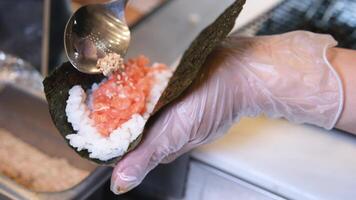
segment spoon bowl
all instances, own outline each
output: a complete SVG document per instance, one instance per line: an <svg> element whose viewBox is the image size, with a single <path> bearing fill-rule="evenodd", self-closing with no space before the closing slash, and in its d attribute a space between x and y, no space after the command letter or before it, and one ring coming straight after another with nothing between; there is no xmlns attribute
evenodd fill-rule
<svg viewBox="0 0 356 200"><path fill-rule="evenodd" d="M93 74L102 73L97 66L98 59L105 57L106 54L110 53L114 53L118 54L122 57L124 57L127 51L130 41L130 31L125 20L124 10L127 0L118 0L111 3L101 4L93 4L81 7L70 18L66 26L64 36L64 43L66 55L73 66L80 71L84 73Z"/></svg>

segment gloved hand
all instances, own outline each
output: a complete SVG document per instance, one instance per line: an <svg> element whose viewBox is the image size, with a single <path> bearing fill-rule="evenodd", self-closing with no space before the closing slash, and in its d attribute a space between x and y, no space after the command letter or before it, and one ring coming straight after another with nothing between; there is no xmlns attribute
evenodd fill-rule
<svg viewBox="0 0 356 200"><path fill-rule="evenodd" d="M123 193L135 187L142 181L146 174L160 163L170 162L180 155L198 146L209 142L223 135L231 125L242 117L253 117L263 113L271 117L282 117L297 123L308 123L329 129L334 126L341 112L343 99L341 82L337 74L327 60L326 55L327 49L336 45L336 41L330 36L316 34L308 32L298 31L280 35L243 38L232 35L210 55L204 66L205 70L185 95L158 116L156 123L152 125L141 144L116 165L112 176L111 189L114 193Z"/></svg>

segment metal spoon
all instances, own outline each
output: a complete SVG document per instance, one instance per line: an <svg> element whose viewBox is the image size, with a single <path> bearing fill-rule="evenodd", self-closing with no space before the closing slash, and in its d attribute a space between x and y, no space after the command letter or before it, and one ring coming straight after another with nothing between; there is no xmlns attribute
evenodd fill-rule
<svg viewBox="0 0 356 200"><path fill-rule="evenodd" d="M84 73L93 74L100 73L100 71L96 65L98 59L103 57L109 53L116 53L123 57L125 55L129 45L130 39L130 31L126 23L124 9L128 0L117 0L112 2L103 4L93 4L81 7L70 18L66 26L64 34L64 43L66 55L73 66L80 71Z"/></svg>

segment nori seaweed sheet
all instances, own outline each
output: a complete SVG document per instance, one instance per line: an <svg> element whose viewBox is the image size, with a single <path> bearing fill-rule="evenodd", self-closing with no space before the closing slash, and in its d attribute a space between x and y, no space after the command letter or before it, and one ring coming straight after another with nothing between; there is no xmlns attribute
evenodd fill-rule
<svg viewBox="0 0 356 200"><path fill-rule="evenodd" d="M234 26L236 19L241 11L246 0L236 0L233 4L226 9L213 23L203 30L191 44L189 48L185 52L176 70L170 80L168 85L161 96L149 120L150 124L154 119L152 116L180 96L193 82L199 73L207 57L220 42L225 39ZM50 114L55 125L64 138L69 134L75 133L71 125L67 120L65 109L69 90L75 85L81 85L84 90L89 89L93 83L100 82L104 77L101 75L90 75L78 72L68 61L57 68L43 81L44 89L48 103ZM117 162L122 158L120 157L105 161L89 158L89 154L86 150L78 151L70 145L66 138L68 145L76 151L81 156L98 164L112 164ZM139 143L143 134L141 134L136 140L130 144L128 151L126 153L134 149Z"/></svg>
<svg viewBox="0 0 356 200"><path fill-rule="evenodd" d="M235 23L236 19L241 11L246 0L237 0L222 13L212 24L205 28L191 44L184 54L176 70L170 80L167 87L161 96L153 112L155 113L181 95L192 83L195 79L199 73L204 63L208 56L219 43L225 39L232 29Z"/></svg>

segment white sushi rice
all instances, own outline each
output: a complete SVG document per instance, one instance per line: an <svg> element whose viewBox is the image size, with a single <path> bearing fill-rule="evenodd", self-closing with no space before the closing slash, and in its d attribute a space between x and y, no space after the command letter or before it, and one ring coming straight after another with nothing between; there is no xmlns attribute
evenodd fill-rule
<svg viewBox="0 0 356 200"><path fill-rule="evenodd" d="M163 70L154 74L155 83L151 90L150 95L146 104L147 111L142 115L138 114L134 114L131 119L112 132L109 137L104 137L99 133L90 117L91 99L87 99L87 94L80 85L73 86L69 91L69 96L66 107L66 111L68 122L72 124L73 129L77 132L66 136L71 146L75 147L78 151L87 150L90 158L98 159L104 161L110 160L110 159L121 156L128 150L129 144L135 140L143 131L145 124L160 96L167 84L172 74L171 70ZM93 84L92 89L89 93L98 88L98 84ZM157 65L153 65L154 68Z"/></svg>

